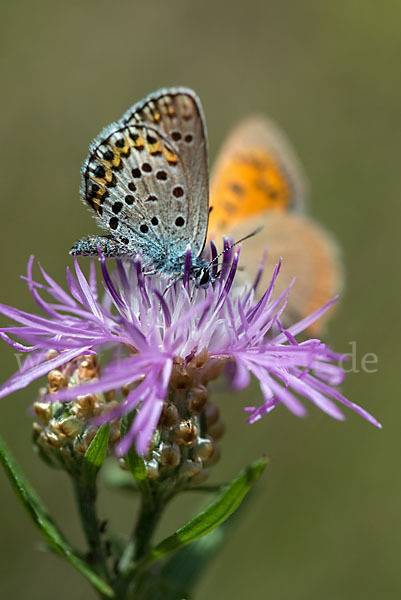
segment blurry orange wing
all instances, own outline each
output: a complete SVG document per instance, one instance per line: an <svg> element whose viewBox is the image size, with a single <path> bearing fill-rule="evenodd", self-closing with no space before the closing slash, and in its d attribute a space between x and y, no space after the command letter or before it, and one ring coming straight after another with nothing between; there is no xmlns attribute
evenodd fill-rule
<svg viewBox="0 0 401 600"><path fill-rule="evenodd" d="M229 137L223 147L212 173L211 182L211 204L213 208L209 220L209 238L229 234L234 226L255 215L268 212L285 212L289 210L303 211L306 193L306 185L299 162L287 140L274 123L261 116L253 116L241 122Z"/></svg>
<svg viewBox="0 0 401 600"><path fill-rule="evenodd" d="M257 299L266 290L276 264L283 258L281 270L274 289L274 298L286 289L295 278L283 317L284 324L289 325L305 317L325 304L343 289L344 275L340 249L333 236L317 223L305 215L276 212L257 216L232 229L230 233L234 239L238 239L260 226L264 227L262 231L249 239L242 245L240 259L240 269L237 273L236 279L237 283L250 284L254 282L260 264L263 248L267 248L267 258L260 283L256 292ZM332 309L311 327L308 333L320 335L326 321L333 313Z"/></svg>

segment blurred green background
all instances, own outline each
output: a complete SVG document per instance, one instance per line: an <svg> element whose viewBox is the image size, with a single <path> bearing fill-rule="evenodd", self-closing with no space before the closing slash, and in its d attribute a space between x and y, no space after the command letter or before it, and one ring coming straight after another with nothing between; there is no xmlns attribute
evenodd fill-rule
<svg viewBox="0 0 401 600"><path fill-rule="evenodd" d="M400 255L401 7L398 0L366 1L279 0L211 1L158 0L113 2L72 0L68 2L18 0L0 5L1 267L1 302L32 310L33 304L20 277L32 252L58 281L64 282L67 250L78 237L97 231L94 221L78 200L79 170L90 140L107 124L145 94L162 86L179 84L193 87L202 99L208 126L211 159L231 126L250 111L263 111L278 120L294 143L309 175L312 190L311 213L335 233L344 248L348 284L341 307L331 323L328 339L337 350L350 351L349 342L356 341L358 367L365 353L378 354L378 372L351 374L343 388L348 397L374 413L384 426L381 432L348 411L345 423L338 423L310 407L308 419L298 420L283 408L249 428L241 407L257 400L257 387L242 396L220 399L227 426L223 458L213 478L226 480L252 459L265 453L272 459L245 516L233 532L231 541L203 578L196 598L243 598L352 600L401 597ZM39 537L19 505L1 472L0 597L40 599L95 598L77 572L54 556L35 551ZM37 385L0 401L0 429L39 492L74 543L81 541L69 483L63 474L47 469L31 451L31 420L27 412ZM112 512L115 528L130 527L134 508L129 497L117 498L106 490L101 513ZM190 499L199 504L203 498L193 495L172 506L159 534L166 534L190 516ZM17 370L13 351L4 344L0 346L1 381Z"/></svg>

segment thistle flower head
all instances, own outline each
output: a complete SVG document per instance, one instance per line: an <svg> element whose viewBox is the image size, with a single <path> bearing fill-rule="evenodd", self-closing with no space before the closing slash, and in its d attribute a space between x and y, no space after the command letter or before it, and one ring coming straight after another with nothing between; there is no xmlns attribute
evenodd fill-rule
<svg viewBox="0 0 401 600"><path fill-rule="evenodd" d="M38 316L4 305L0 306L0 312L19 324L0 329L0 336L15 349L30 354L21 369L0 388L0 397L22 388L41 376L81 356L110 351L110 360L99 376L81 385L61 387L50 399L65 402L82 395L102 393L123 388L126 394L116 405L97 419L114 420L135 410L136 416L129 431L119 444L123 454L134 441L138 453L147 453L163 411L169 404L169 395L172 389L199 390L186 396L187 401L199 399L199 391L225 370L233 387L237 389L246 388L252 374L260 381L261 405L246 408L249 424L254 422L282 403L297 416L305 416L305 408L301 397L310 401L335 419L344 419L343 414L334 400L352 409L378 427L378 422L364 410L347 400L335 387L343 381L344 373L338 362L342 357L317 339L296 341L296 335L304 331L327 310L334 300L308 317L286 329L281 324L291 286L273 301L273 289L281 267L277 265L268 288L258 301L254 295L258 280L252 288L236 287L234 283L239 257L239 250L234 255L227 242L219 275L216 260L211 265L214 283L206 289L195 287L186 268L182 279L169 286L165 275L143 275L140 257L133 261L119 262L111 273L100 255L103 291L99 289L94 262L90 266L89 278L85 277L75 256L75 275L67 268L67 293L40 267L43 283L33 280L33 257L29 261L26 279L30 292L45 316ZM211 245L212 258L216 256L216 249ZM48 350L55 350L49 360Z"/></svg>

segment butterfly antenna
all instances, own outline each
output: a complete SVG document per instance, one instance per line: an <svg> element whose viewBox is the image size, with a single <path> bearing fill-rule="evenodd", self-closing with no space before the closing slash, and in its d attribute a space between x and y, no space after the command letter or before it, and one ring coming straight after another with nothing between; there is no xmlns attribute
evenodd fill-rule
<svg viewBox="0 0 401 600"><path fill-rule="evenodd" d="M259 233L263 228L263 226L261 226L249 234L238 240L231 245L226 248L212 259L209 264L209 266L213 264L217 259L225 253L230 250L237 245Z"/></svg>

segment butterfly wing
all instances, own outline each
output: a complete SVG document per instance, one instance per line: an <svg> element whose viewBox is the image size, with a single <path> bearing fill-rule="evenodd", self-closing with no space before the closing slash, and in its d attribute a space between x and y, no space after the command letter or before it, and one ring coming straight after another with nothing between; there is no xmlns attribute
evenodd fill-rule
<svg viewBox="0 0 401 600"><path fill-rule="evenodd" d="M209 229L211 235L227 235L235 241L262 226L262 231L245 242L242 246L240 264L243 270L238 272L238 281L252 283L256 276L264 248L268 249L267 260L258 291L263 294L271 278L274 267L282 256L283 264L275 289L276 296L284 290L295 277L285 314L288 324L306 316L326 303L341 290L343 283L343 270L338 245L331 235L311 219L303 215L307 192L305 180L300 164L288 141L274 124L263 117L250 117L237 127L224 145L213 172L211 187L211 211ZM320 319L310 331L317 334L320 330L324 320Z"/></svg>
<svg viewBox="0 0 401 600"><path fill-rule="evenodd" d="M211 205L213 209L210 215L209 229L212 235L228 234L229 228L255 215L269 211L282 212L289 210L303 211L307 187L301 166L287 139L274 123L262 116L252 116L241 122L228 138L222 149L212 173L211 182Z"/></svg>
<svg viewBox="0 0 401 600"><path fill-rule="evenodd" d="M266 290L270 281L276 264L283 259L279 277L276 282L274 293L275 298L287 288L295 276L295 281L291 289L286 309L283 316L285 324L288 325L310 314L325 304L342 290L344 279L341 253L334 237L316 222L302 214L271 212L250 219L244 223L233 228L230 233L234 239L239 239L257 227L263 226L262 231L249 239L242 245L240 263L242 269L238 271L237 280L241 283L254 283L264 248L267 248L267 258L257 292L257 298ZM326 315L311 327L310 333L317 334L321 332Z"/></svg>
<svg viewBox="0 0 401 600"><path fill-rule="evenodd" d="M191 244L194 257L202 252L206 237L208 220L208 178L206 133L201 105L194 92L185 88L171 88L157 91L128 110L120 120L103 130L90 146L90 153L82 168L82 197L96 213L99 224L107 229L114 239L118 241L120 250L125 247L127 255L133 255L140 251L149 262L159 267L167 262L185 254L187 243Z"/></svg>

